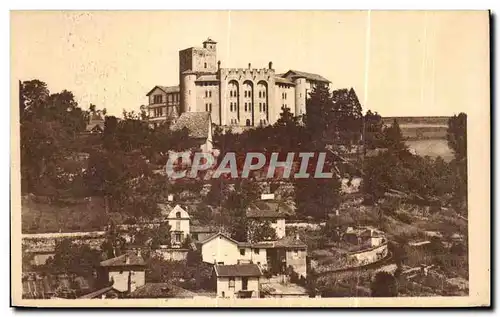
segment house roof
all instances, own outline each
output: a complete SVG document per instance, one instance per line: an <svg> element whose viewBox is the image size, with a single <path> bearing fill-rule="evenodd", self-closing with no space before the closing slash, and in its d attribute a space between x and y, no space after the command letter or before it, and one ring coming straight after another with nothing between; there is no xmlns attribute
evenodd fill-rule
<svg viewBox="0 0 500 317"><path fill-rule="evenodd" d="M177 286L167 283L147 283L139 287L130 294L130 297L139 298L190 298L195 296L197 294Z"/></svg>
<svg viewBox="0 0 500 317"><path fill-rule="evenodd" d="M79 299L90 299L98 297L109 292L113 290L116 291L113 287L114 286L109 286L103 288L79 297Z"/></svg>
<svg viewBox="0 0 500 317"><path fill-rule="evenodd" d="M301 77L314 81L329 83L330 83L330 81L322 76L318 74L311 73L295 70L289 70L288 72L283 75L283 77L287 77L289 76L293 78L297 78Z"/></svg>
<svg viewBox="0 0 500 317"><path fill-rule="evenodd" d="M257 201L251 204L246 214L248 218L285 218L288 214L292 214L293 210L290 206L285 203L273 200L260 200L262 201Z"/></svg>
<svg viewBox="0 0 500 317"><path fill-rule="evenodd" d="M215 233L219 231L217 228L210 226L201 226L191 225L190 228L190 232L193 233Z"/></svg>
<svg viewBox="0 0 500 317"><path fill-rule="evenodd" d="M244 276L251 277L261 277L262 273L258 265L254 264L238 264L236 265L216 265L214 266L217 277L246 277Z"/></svg>
<svg viewBox="0 0 500 317"><path fill-rule="evenodd" d="M286 84L295 85L295 83L294 83L288 79L287 78L279 77L275 77L275 82L278 83L282 83Z"/></svg>
<svg viewBox="0 0 500 317"><path fill-rule="evenodd" d="M218 81L217 77L214 73L214 75L202 75L197 78L196 81Z"/></svg>
<svg viewBox="0 0 500 317"><path fill-rule="evenodd" d="M295 237L287 236L279 240L275 241L274 246L278 248L307 248L307 245L299 239Z"/></svg>
<svg viewBox="0 0 500 317"><path fill-rule="evenodd" d="M209 127L211 123L211 118L209 112L185 112L181 114L181 115L172 127L172 131L181 130L184 128L187 128L189 132L189 136L193 138L206 139L209 133Z"/></svg>
<svg viewBox="0 0 500 317"><path fill-rule="evenodd" d="M128 266L144 266L145 264L143 258L137 255L133 252L127 252L127 253L114 258L113 258L100 262L100 266L107 267ZM128 256L128 260L127 262L127 258Z"/></svg>
<svg viewBox="0 0 500 317"><path fill-rule="evenodd" d="M204 244L216 238L217 237L223 237L235 243L236 244L237 244L241 243L233 239L228 235L222 232L218 232L210 236L204 240L199 242L200 244Z"/></svg>
<svg viewBox="0 0 500 317"><path fill-rule="evenodd" d="M148 96L157 88L161 90L166 93L171 93L180 92L180 88L177 84L177 86L162 86L158 85L154 87L145 95Z"/></svg>

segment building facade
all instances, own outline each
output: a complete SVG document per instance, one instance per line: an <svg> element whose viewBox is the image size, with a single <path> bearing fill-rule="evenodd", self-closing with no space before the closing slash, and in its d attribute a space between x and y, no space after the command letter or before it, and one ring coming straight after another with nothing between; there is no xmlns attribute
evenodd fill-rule
<svg viewBox="0 0 500 317"><path fill-rule="evenodd" d="M284 106L289 108L292 113L299 116L306 113L306 100L311 90L318 85L329 85L330 81L320 75L294 70L290 70L285 73L276 73L271 61L265 68L255 68L249 63L247 68L223 68L217 58L217 43L208 37L201 47L192 47L179 51L179 85L173 86L155 86L147 95L149 101L148 112L152 124L159 124L166 121L175 121L176 117L185 112L210 112L212 123L222 126L247 127L264 126L276 122Z"/></svg>

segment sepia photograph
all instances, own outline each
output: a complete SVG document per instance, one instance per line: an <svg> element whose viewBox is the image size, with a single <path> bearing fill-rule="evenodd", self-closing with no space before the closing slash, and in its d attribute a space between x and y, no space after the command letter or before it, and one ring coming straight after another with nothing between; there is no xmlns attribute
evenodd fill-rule
<svg viewBox="0 0 500 317"><path fill-rule="evenodd" d="M50 307L451 307L490 306L490 13L486 11L365 11L10 11L11 22L11 302L13 306Z"/></svg>

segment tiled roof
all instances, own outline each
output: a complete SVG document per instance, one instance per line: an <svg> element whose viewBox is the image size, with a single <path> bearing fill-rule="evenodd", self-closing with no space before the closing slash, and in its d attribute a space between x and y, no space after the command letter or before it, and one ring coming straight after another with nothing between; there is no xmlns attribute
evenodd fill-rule
<svg viewBox="0 0 500 317"><path fill-rule="evenodd" d="M229 235L222 232L218 232L208 237L204 240L199 242L200 244L204 244L212 240L217 237L223 237L237 244L241 243L231 238Z"/></svg>
<svg viewBox="0 0 500 317"><path fill-rule="evenodd" d="M252 218L283 218L288 215L294 213L291 207L284 203L276 201L269 200L267 201L259 201L252 203L246 213L247 217Z"/></svg>
<svg viewBox="0 0 500 317"><path fill-rule="evenodd" d="M275 82L277 83L281 83L295 85L294 83L286 78L280 77L275 77Z"/></svg>
<svg viewBox="0 0 500 317"><path fill-rule="evenodd" d="M143 258L137 255L133 252L127 252L127 253L114 258L113 258L100 262L100 266L106 267L125 266L141 266L145 265ZM128 260L127 262L127 258L128 256Z"/></svg>
<svg viewBox="0 0 500 317"><path fill-rule="evenodd" d="M220 230L211 226L199 226L191 225L190 228L190 232L193 233L214 233L219 231Z"/></svg>
<svg viewBox="0 0 500 317"><path fill-rule="evenodd" d="M157 88L158 88L164 92L167 93L171 93L180 92L180 88L177 84L177 86L163 86L157 85L147 93L146 96L148 96Z"/></svg>
<svg viewBox="0 0 500 317"><path fill-rule="evenodd" d="M199 76L196 80L197 81L218 81L217 76L215 75L203 75Z"/></svg>
<svg viewBox="0 0 500 317"><path fill-rule="evenodd" d="M109 286L104 288L103 288L90 293L79 297L79 299L90 299L95 298L107 293L108 292L113 290L113 286Z"/></svg>
<svg viewBox="0 0 500 317"><path fill-rule="evenodd" d="M257 264L239 264L237 265L215 265L215 272L218 277L237 277L235 276L242 277L246 276L249 277L259 277L263 274Z"/></svg>
<svg viewBox="0 0 500 317"><path fill-rule="evenodd" d="M167 283L147 283L138 288L130 294L130 297L137 298L190 298L195 296L197 294L177 286Z"/></svg>
<svg viewBox="0 0 500 317"><path fill-rule="evenodd" d="M172 131L181 130L184 128L187 128L189 132L189 136L193 138L206 139L209 133L209 127L211 123L210 112L184 112L178 119L172 127Z"/></svg>
<svg viewBox="0 0 500 317"><path fill-rule="evenodd" d="M296 237L287 236L279 240L275 241L274 246L280 248L278 247L287 248L306 248L307 246L306 244L301 241L301 240L296 238Z"/></svg>
<svg viewBox="0 0 500 317"><path fill-rule="evenodd" d="M310 80L315 81L330 83L330 81L322 76L318 74L311 73L300 71L294 70L290 70L283 76L288 77L288 75L292 75L289 77L303 77Z"/></svg>

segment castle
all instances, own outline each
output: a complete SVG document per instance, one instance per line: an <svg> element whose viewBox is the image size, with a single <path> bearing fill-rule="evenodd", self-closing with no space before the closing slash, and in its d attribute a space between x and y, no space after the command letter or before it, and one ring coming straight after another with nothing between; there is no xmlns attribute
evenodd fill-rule
<svg viewBox="0 0 500 317"><path fill-rule="evenodd" d="M249 63L247 68L221 68L221 62L217 60L217 43L209 38L203 42L203 47L192 47L179 51L179 86L156 86L147 93L148 101L147 109L152 125L158 125L165 121L174 120L184 112L209 112L213 123L222 126L242 127L263 126L275 123L279 117L283 107L289 108L292 113L298 116L305 114L306 108L306 100L311 90L318 85L329 85L331 81L319 75L295 70L290 70L285 73L277 74L270 61L267 68L255 68Z"/></svg>

